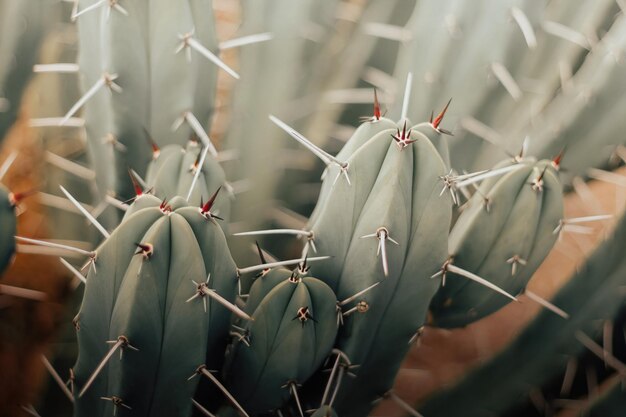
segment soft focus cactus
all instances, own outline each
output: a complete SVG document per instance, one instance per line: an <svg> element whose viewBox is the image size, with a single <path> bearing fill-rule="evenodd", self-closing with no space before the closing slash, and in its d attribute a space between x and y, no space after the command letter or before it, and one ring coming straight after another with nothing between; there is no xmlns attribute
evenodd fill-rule
<svg viewBox="0 0 626 417"><path fill-rule="evenodd" d="M170 144L184 145L192 132L205 137L214 105L217 71L217 46L211 0L140 2L80 0L74 16L78 23L80 48L79 63L85 94L66 115L65 122L84 104L89 147L102 193L112 190L126 198L132 194L126 171L131 168L143 175L150 160L150 148L144 140L146 130L160 148Z"/></svg>
<svg viewBox="0 0 626 417"><path fill-rule="evenodd" d="M16 232L15 202L13 195L0 185L0 274L8 266L15 252L15 243L14 236Z"/></svg>
<svg viewBox="0 0 626 417"><path fill-rule="evenodd" d="M527 290L528 284L564 232L589 232L579 224L610 218L599 211L585 217L566 219L563 190L580 192L585 175L625 185L624 177L597 168L612 168L625 163L623 103L626 7L621 0L584 0L575 6L565 0L414 0L318 1L254 0L237 5L229 0L78 0L63 6L77 25L62 28L63 56L79 62L36 66L35 71L77 74L82 93L77 99L57 99L66 114L31 120L32 126L48 126L41 144L56 135L63 151L47 152L47 161L75 177L59 195L41 194L47 205L83 216L104 238L98 246L84 234L77 243L54 234L44 241L16 235L16 205L22 197L0 188L0 270L8 267L16 249L55 255L85 289L74 323L79 351L67 388L51 363L44 362L79 417L134 416L365 417L380 401L389 399L411 416L482 416L486 412L502 417L536 416L531 406L553 412L560 397L591 400L584 407L590 415L612 415L623 403L623 391L608 379L623 372L623 253L626 219L550 302ZM447 390L436 394L423 404L408 404L393 386L406 354L430 326L455 331L494 314L518 297L546 307L509 347ZM48 19L31 0L0 0L0 137L13 122L31 66ZM229 236L256 235L260 264L240 269L240 257L253 256L245 238ZM62 140L70 128L86 139L74 149ZM574 363L586 368L587 392L581 390ZM218 85L218 72L237 81L225 93ZM594 377L611 389L603 397L594 397ZM2 286L0 309L10 308L13 294ZM264 41L234 56L219 51ZM245 37L219 43L220 29ZM374 102L373 115L360 118L365 103ZM225 174L249 186L232 188ZM22 289L34 303L46 298ZM223 170L225 147L234 157ZM33 93L32 106L48 103ZM603 372L588 376L598 360ZM300 142L283 145L287 134Z"/></svg>

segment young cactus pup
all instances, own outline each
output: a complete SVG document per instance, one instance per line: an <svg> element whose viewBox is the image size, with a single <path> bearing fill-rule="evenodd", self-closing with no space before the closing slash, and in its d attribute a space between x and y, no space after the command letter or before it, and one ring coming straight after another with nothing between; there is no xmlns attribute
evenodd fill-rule
<svg viewBox="0 0 626 417"><path fill-rule="evenodd" d="M155 196L143 195L138 200L144 207L127 216L122 223L98 249L89 267L83 303L75 321L79 344L79 356L74 369L75 416L110 416L114 413L153 416L189 416L198 379L187 380L201 365L211 370L221 367L232 312L242 313L233 305L238 285L237 270L228 250L223 232L212 217L201 208L188 206L182 198L176 197L164 205Z"/></svg>
<svg viewBox="0 0 626 417"><path fill-rule="evenodd" d="M498 178L491 178L484 181L470 200L451 231L449 241L450 259L443 265L439 275L442 279L442 286L432 301L430 308L434 325L441 327L461 327L497 311L511 300L504 295L456 274L451 269L457 267L481 277L510 295L517 295L523 292L529 280L552 248L558 236L555 231L563 217L563 203L562 188L555 165L550 161L521 160L513 170Z"/></svg>
<svg viewBox="0 0 626 417"><path fill-rule="evenodd" d="M274 287L263 299L254 312L246 328L247 340L237 342L231 354L227 378L229 389L245 410L253 415L280 408L292 397L297 407L302 411L302 405L298 391L303 383L320 367L332 349L337 330L336 310L337 300L332 290L320 280L308 277L302 278L297 270L290 277Z"/></svg>

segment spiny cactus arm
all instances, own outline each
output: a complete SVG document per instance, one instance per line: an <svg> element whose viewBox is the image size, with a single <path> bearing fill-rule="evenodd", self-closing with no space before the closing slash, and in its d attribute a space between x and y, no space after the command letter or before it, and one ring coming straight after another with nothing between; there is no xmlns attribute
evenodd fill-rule
<svg viewBox="0 0 626 417"><path fill-rule="evenodd" d="M227 188L224 172L218 162L209 155L203 156L206 151L199 143L190 141L185 148L175 145L170 145L163 148L149 166L146 181L157 197L169 199L175 196L181 196L188 199L189 204L199 206L202 202L206 202L219 187L225 188L216 201L214 210L223 218L228 219L230 211L230 199L232 195Z"/></svg>
<svg viewBox="0 0 626 417"><path fill-rule="evenodd" d="M548 311L542 311L509 347L488 363L472 372L454 387L432 397L419 409L423 414L434 417L460 413L470 416L484 415L485 410L499 414L515 409L528 400L529 387L540 387L545 383L558 377L566 370L567 357L579 355L585 347L575 337L581 331L591 337L600 334L602 319L613 318L623 305L624 298L619 288L624 286L626 269L623 258L624 244L623 236L626 231L626 215L622 217L611 238L601 244L587 262L558 293L552 301L570 313L570 319L566 321ZM512 362L525 364L522 368L512 374L509 367ZM480 394L487 386L491 393L488 397ZM507 384L492 385L494 380L506 380Z"/></svg>
<svg viewBox="0 0 626 417"><path fill-rule="evenodd" d="M20 107L23 92L32 74L32 66L37 62L39 50L43 39L49 30L53 8L53 2L49 1L30 0L18 1L3 0L0 4L0 26L1 30L0 41L0 142L17 117Z"/></svg>
<svg viewBox="0 0 626 417"><path fill-rule="evenodd" d="M15 252L15 244L16 226L17 222L16 220L14 203L11 200L9 191L0 185L0 273L10 264Z"/></svg>
<svg viewBox="0 0 626 417"><path fill-rule="evenodd" d="M314 278L305 278L301 280L285 281L274 288L259 305L247 327L250 333L249 346L240 342L235 346L227 375L229 389L248 412L255 413L279 408L293 395L297 395L298 386L303 383L317 370L331 350L337 330L336 317L336 298L331 289L324 283Z"/></svg>
<svg viewBox="0 0 626 417"><path fill-rule="evenodd" d="M339 415L356 416L367 414L377 399L385 395L392 385L396 373L414 335L424 323L428 303L438 284L429 278L438 269L437 261L446 260L447 238L451 215L451 202L448 195L440 195L441 177L445 172L444 164L431 142L420 133L414 132L410 138L417 141L400 150L392 138L389 138L387 155L357 223L341 274L338 287L339 300L353 294L376 281L382 281L379 285L356 300L366 300L368 307L363 314L352 314L344 319L345 325L340 330L337 346L346 354L356 369L357 379L344 379L334 406ZM359 239L364 235L371 233L381 226L386 228L385 235L372 239ZM382 255L385 250L388 263L389 276L385 278ZM377 245L386 240L386 248L381 245L377 257ZM374 145L374 139L366 147ZM397 241L397 247L391 239Z"/></svg>
<svg viewBox="0 0 626 417"><path fill-rule="evenodd" d="M625 107L618 92L626 88L624 77L624 66L620 59L620 52L626 45L626 16L620 15L605 36L593 47L580 68L570 80L571 86L556 97L541 113L545 120L540 129L531 127L528 134L532 138L529 142L529 153L545 158L550 152L553 156L566 149L563 163L566 170L565 175L569 178L575 175L584 175L590 166L601 166L606 164L616 145L624 145L624 141L620 134L624 127L623 119L619 115L623 113Z"/></svg>
<svg viewBox="0 0 626 417"><path fill-rule="evenodd" d="M315 275L321 277L332 289L337 289L341 269L350 243L354 237L353 232L362 209L376 180L379 171L383 164L389 147L390 137L396 132L390 129L378 133L368 142L368 146L362 147L347 160L348 166L348 175L353 179L353 183L349 184L342 175L341 168L334 165L328 167L324 182L330 182L332 187L326 198L320 199L319 208L315 208L316 215L309 224L307 228L313 232L318 254L332 254L333 258L321 264L315 266ZM376 230L369 230L368 235Z"/></svg>
<svg viewBox="0 0 626 417"><path fill-rule="evenodd" d="M547 160L537 164L521 164L520 168L510 172L502 177L489 189L487 184L472 197L468 206L458 219L450 235L449 247L452 264L476 274L510 294L517 295L522 291L557 239L554 229L563 217L563 202L561 188L557 173ZM431 311L434 325L444 327L459 327L481 318L497 310L510 301L487 288L455 274L442 282L442 287L431 302Z"/></svg>
<svg viewBox="0 0 626 417"><path fill-rule="evenodd" d="M199 365L204 363L208 344L218 339L211 324L218 319L212 315L218 307L205 311L200 300L186 301L198 291L198 284L205 282L200 278L207 275L204 265L202 249L192 229L183 217L176 213L170 216L170 221L156 223L146 235L145 241L153 242L154 252L149 259L137 257L130 266L128 273L138 275L136 280L124 280L111 321L111 335L124 334L140 351L131 353L121 361L111 365L109 376L109 393L124 399L135 410L144 410L152 415L187 415L192 405L190 401L194 394L197 380L186 381ZM138 390L139 381L147 383ZM185 247L180 254L172 253Z"/></svg>
<svg viewBox="0 0 626 417"><path fill-rule="evenodd" d="M110 348L106 343L109 339L109 324L118 294L119 288L126 274L126 270L134 257L139 257L137 243L141 243L142 237L154 222L163 216L158 209L149 208L126 220L126 227L116 229L96 252L96 258L89 270L81 309L75 319L75 324L80 348L78 358L74 368L76 385L83 394L81 400L76 400L76 416L94 410L103 410L106 404L98 398L107 390L107 374L103 371L87 386L93 375Z"/></svg>

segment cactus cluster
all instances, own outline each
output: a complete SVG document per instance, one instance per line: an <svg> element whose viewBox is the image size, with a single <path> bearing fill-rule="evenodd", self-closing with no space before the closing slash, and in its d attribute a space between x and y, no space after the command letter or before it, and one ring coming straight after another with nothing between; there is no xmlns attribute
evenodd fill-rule
<svg viewBox="0 0 626 417"><path fill-rule="evenodd" d="M58 120L58 128L85 127L88 168L52 155L57 166L91 179L88 193L73 194L60 187L72 212L82 215L103 236L92 251L55 241L18 238L23 243L45 246L50 254L76 257L82 265L61 261L84 285L81 305L73 321L79 353L69 372L69 388L59 384L74 405L74 416L265 416L364 417L382 400L390 399L414 417L421 414L397 395L393 385L404 358L427 326L449 329L462 328L496 312L525 293L546 308L505 351L454 387L418 407L427 416L501 414L527 400L528 386L539 386L551 393L547 379L566 376L564 352L577 359L585 347L597 353L597 319L622 318L623 250L626 218L551 303L526 288L566 227L563 189L588 168L605 164L606 146L621 144L620 123L602 126L593 119L615 102L625 75L617 57L626 41L624 12L609 18L619 7L608 0L584 2L578 11L560 1L484 0L477 5L454 0L338 2L264 0L243 3L241 38L219 44L212 0L75 0L70 16L77 24L78 64L44 66L43 70L78 74L82 93ZM297 175L276 176L282 169L277 142L288 135L298 142L288 155L320 169L322 179L311 211L289 225L248 230L262 224L280 183L288 184L281 192L298 201ZM356 88L373 102L373 114L340 135L346 140L335 153L327 140L332 126L356 118L342 102L338 86L359 87L359 76L378 88ZM22 197L0 187L0 271L8 266L16 250L16 205ZM219 73L241 81L235 88L231 125L221 145L208 137L218 101L217 82ZM274 248L294 235L301 240L282 251L298 257L282 262L255 244L261 264L240 268L237 253L249 235L267 243L269 235ZM618 386L588 406L590 415L608 415L624 402ZM253 177L253 191L239 201L226 177ZM219 57L222 50L244 45L237 73ZM565 25L602 28L607 33L594 42ZM242 156L231 169L222 168L224 143ZM529 362L511 381L506 378L511 361ZM604 362L622 374L625 365L605 351ZM480 394L487 383L499 382L488 398ZM346 67L336 70L335 59L348 56ZM569 221L582 222L606 219L601 215ZM597 112L586 104L592 97L599 102ZM332 112L318 103L336 100ZM485 39L500 39L492 48L484 47ZM591 146L603 147L586 161ZM0 70L0 88L10 83ZM570 39L563 48L554 36ZM387 118L379 98L392 110ZM572 76L554 74L554 65ZM596 177L616 175L595 169ZM545 109L546 122L534 108Z"/></svg>

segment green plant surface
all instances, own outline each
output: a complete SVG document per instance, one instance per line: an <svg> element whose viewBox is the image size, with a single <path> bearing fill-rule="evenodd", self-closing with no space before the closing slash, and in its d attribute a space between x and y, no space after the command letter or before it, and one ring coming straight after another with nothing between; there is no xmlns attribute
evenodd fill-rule
<svg viewBox="0 0 626 417"><path fill-rule="evenodd" d="M125 220L97 250L87 277L84 299L76 320L78 332L79 356L74 368L75 416L111 415L115 409L118 414L129 413L156 416L189 416L197 381L188 379L201 364L215 370L221 366L228 332L230 311L207 293L213 291L232 303L237 290L237 273L220 227L196 208L187 206L182 198L173 198L167 207L160 208L161 201L151 196L142 196L153 205L137 211ZM103 359L114 354L123 353L122 359L114 357L105 360L104 368L90 385L86 384ZM115 398L122 402L116 405Z"/></svg>

